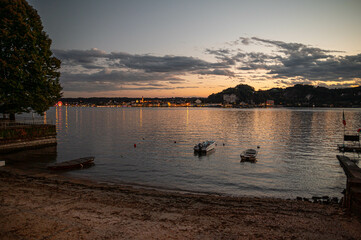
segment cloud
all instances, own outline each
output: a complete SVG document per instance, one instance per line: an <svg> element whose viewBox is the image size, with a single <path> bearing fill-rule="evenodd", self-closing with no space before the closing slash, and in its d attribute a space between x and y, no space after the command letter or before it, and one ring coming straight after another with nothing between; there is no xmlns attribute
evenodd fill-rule
<svg viewBox="0 0 361 240"><path fill-rule="evenodd" d="M248 38L241 37L233 44L253 45L262 46L266 48L273 48L272 53L256 52L246 52L239 48L236 53L232 52L228 49L208 50L206 52L213 55L218 59L231 64L227 59L233 59L234 65L240 72L245 71L264 71L273 79L287 79L291 81L295 79L294 83L301 82L315 83L320 82L347 82L352 81L356 84L361 77L361 54L356 55L342 56L336 55L336 53L344 53L341 51L331 50L327 50L310 46L300 43L290 43L279 41L264 39L256 37Z"/></svg>
<svg viewBox="0 0 361 240"><path fill-rule="evenodd" d="M166 56L155 56L147 54L142 55L130 54L122 52L118 52L106 53L97 49L93 49L91 50L67 50L69 51L61 50L54 50L54 55L62 60L63 64L68 65L72 64L87 69L91 69L108 67L119 68L124 68L134 70L139 70L151 73L167 72L172 73L182 73L187 72L187 73L199 70L204 70L224 68L229 67L226 65L218 63L213 63L193 57L165 55Z"/></svg>
<svg viewBox="0 0 361 240"><path fill-rule="evenodd" d="M241 37L237 40L237 43L241 42L243 45L249 45L251 42L249 38Z"/></svg>
<svg viewBox="0 0 361 240"><path fill-rule="evenodd" d="M155 73L151 74L143 72L135 71L128 71L116 70L104 69L104 70L89 74L85 73L79 73L75 74L66 72L62 73L62 82L64 86L65 91L93 92L98 90L100 91L104 91L125 90L124 86L133 85L142 85L146 84L154 86L163 86L166 90L166 87L170 82L174 84L181 84L185 82L185 80L177 77L171 76L167 74L161 73ZM171 87L168 89L172 89L175 87Z"/></svg>
<svg viewBox="0 0 361 240"><path fill-rule="evenodd" d="M53 50L54 55L62 60L61 81L65 91L76 91L87 92L125 90L168 89L189 88L191 83L187 80L190 75L198 75L199 79L210 79L209 76L226 77L238 82L255 81L272 81L276 84L291 85L298 83L326 84L336 86L353 86L361 83L361 54L355 55L340 55L341 51L327 50L299 43L291 43L254 37L249 38L241 37L234 41L226 44L229 46L217 49L207 47L204 52L214 57L216 61L212 62L194 57L170 55L158 56L151 54L132 54L124 52L106 52L95 48L88 50ZM246 51L246 49L253 49L252 45L265 51Z"/></svg>
<svg viewBox="0 0 361 240"><path fill-rule="evenodd" d="M205 53L212 55L214 55L216 59L217 59L221 62L218 63L220 67L221 66L223 65L223 67L228 68L236 63L234 59L231 57L232 53L232 51L228 49L215 49L217 50L207 48L206 50L205 48Z"/></svg>
<svg viewBox="0 0 361 240"><path fill-rule="evenodd" d="M239 37L237 40L226 43L231 46L239 45L241 43L244 45L249 45L250 43L250 38L243 37Z"/></svg>
<svg viewBox="0 0 361 240"><path fill-rule="evenodd" d="M235 77L235 73L232 71L225 69L216 69L214 70L204 70L198 71L195 73L202 75L220 75L232 77Z"/></svg>
<svg viewBox="0 0 361 240"><path fill-rule="evenodd" d="M54 50L54 55L62 60L62 67L61 82L65 91L96 91L97 88L100 91L113 91L117 89L135 89L133 88L124 88L124 86L135 85L139 83L144 83L165 89L174 89L188 86L174 86L175 84L183 85L187 82L182 78L186 75L196 74L209 75L213 75L231 77L235 75L229 69L229 65L223 62L218 62L214 63L193 57L168 55L162 56L157 56L146 54L143 55L131 54L123 52L115 52L107 53L98 49L92 49L90 50Z"/></svg>
<svg viewBox="0 0 361 240"><path fill-rule="evenodd" d="M189 72L201 69L206 69L218 67L217 65L207 62L203 60L191 57L166 55L161 57L148 55L127 55L116 53L110 53L110 59L114 60L115 64L114 66L123 67L133 69L141 70L152 73L155 72L171 72L176 73L185 72Z"/></svg>

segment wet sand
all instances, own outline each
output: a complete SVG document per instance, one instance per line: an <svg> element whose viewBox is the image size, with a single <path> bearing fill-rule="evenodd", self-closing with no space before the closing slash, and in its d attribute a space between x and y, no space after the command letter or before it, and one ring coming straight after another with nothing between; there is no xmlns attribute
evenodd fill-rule
<svg viewBox="0 0 361 240"><path fill-rule="evenodd" d="M183 193L171 192L119 185L112 185L100 184L88 181L70 179L47 173L27 173L5 167L0 167L0 239L155 239L361 239L361 223L359 218L347 214L337 205L325 205L300 201L269 198L229 197L225 196Z"/></svg>

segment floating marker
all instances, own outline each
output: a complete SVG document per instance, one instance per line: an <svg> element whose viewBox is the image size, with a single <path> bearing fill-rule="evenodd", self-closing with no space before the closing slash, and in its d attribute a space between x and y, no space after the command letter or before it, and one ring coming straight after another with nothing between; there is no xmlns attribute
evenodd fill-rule
<svg viewBox="0 0 361 240"><path fill-rule="evenodd" d="M134 148L136 148L136 144L134 144Z"/></svg>

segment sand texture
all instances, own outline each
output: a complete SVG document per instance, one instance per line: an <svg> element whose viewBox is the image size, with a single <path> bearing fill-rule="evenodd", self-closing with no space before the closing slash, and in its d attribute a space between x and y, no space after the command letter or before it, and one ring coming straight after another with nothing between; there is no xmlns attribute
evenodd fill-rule
<svg viewBox="0 0 361 240"><path fill-rule="evenodd" d="M232 197L222 196L171 192L118 185L109 185L69 179L50 174L27 174L2 167L0 171L0 239L129 239L361 239L361 224L359 218L347 214L337 205L325 205L300 201L265 198Z"/></svg>

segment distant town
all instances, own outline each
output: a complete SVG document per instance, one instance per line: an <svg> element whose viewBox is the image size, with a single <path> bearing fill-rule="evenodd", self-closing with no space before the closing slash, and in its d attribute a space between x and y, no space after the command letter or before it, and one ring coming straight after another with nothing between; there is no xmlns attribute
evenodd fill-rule
<svg viewBox="0 0 361 240"><path fill-rule="evenodd" d="M62 98L57 104L57 106L61 105L72 106L97 107L189 107L212 106L221 106L221 104L212 104L206 103L207 98L183 98L179 97L175 98L143 98L145 97L137 98L102 98L92 97L90 98Z"/></svg>
<svg viewBox="0 0 361 240"><path fill-rule="evenodd" d="M266 90L260 90L256 91L252 86L241 84L233 88L229 88L218 93L212 94L206 98L198 98L194 97L188 98L177 97L171 98L134 98L116 97L110 98L102 97L80 98L63 98L55 105L58 106L99 107L212 107L247 108L282 107L361 107L361 87L336 89L330 89L323 87L316 87L309 85L296 85L285 89L277 88Z"/></svg>
<svg viewBox="0 0 361 240"><path fill-rule="evenodd" d="M206 98L145 98L136 99L134 98L64 98L55 105L58 106L66 106L89 107L244 107L248 108L253 107L277 107L272 100L267 100L264 104L246 103L243 102L235 105L235 95L225 95L225 101L221 103L208 103Z"/></svg>

